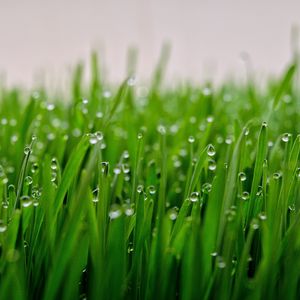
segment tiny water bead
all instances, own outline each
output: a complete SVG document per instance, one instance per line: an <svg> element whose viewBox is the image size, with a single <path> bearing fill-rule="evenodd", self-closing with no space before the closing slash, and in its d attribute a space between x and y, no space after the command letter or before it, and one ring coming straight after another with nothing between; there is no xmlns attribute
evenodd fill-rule
<svg viewBox="0 0 300 300"><path fill-rule="evenodd" d="M244 201L248 200L250 196L249 193L250 192L244 191L241 196L242 200L244 200Z"/></svg>
<svg viewBox="0 0 300 300"><path fill-rule="evenodd" d="M24 149L24 153L25 155L29 155L31 152L31 148L28 146L27 145Z"/></svg>
<svg viewBox="0 0 300 300"><path fill-rule="evenodd" d="M161 135L165 135L166 134L166 130L165 126L161 125L159 125L157 129L158 131Z"/></svg>
<svg viewBox="0 0 300 300"><path fill-rule="evenodd" d="M195 140L194 136L189 136L188 141L191 145L192 144L196 141Z"/></svg>
<svg viewBox="0 0 300 300"><path fill-rule="evenodd" d="M138 133L137 137L139 141L140 140L143 138L143 134L142 133Z"/></svg>
<svg viewBox="0 0 300 300"><path fill-rule="evenodd" d="M267 218L267 216L265 212L261 212L261 214L260 212L258 216L261 221L265 221Z"/></svg>
<svg viewBox="0 0 300 300"><path fill-rule="evenodd" d="M0 234L3 233L7 230L7 226L3 220L0 220Z"/></svg>
<svg viewBox="0 0 300 300"><path fill-rule="evenodd" d="M23 196L20 198L22 206L25 208L29 207L30 205L31 207L32 201L31 197L27 196Z"/></svg>
<svg viewBox="0 0 300 300"><path fill-rule="evenodd" d="M150 185L150 187L149 185L147 189L149 193L149 194L154 195L156 192L156 187L154 185Z"/></svg>
<svg viewBox="0 0 300 300"><path fill-rule="evenodd" d="M290 204L288 207L289 211L294 212L295 212L296 208L295 204L293 203L294 204Z"/></svg>
<svg viewBox="0 0 300 300"><path fill-rule="evenodd" d="M259 221L257 219L253 219L251 223L251 228L255 230L257 230L259 227Z"/></svg>
<svg viewBox="0 0 300 300"><path fill-rule="evenodd" d="M129 159L130 156L128 151L126 149L123 153L123 157L125 160Z"/></svg>
<svg viewBox="0 0 300 300"><path fill-rule="evenodd" d="M90 134L89 137L89 141L91 145L97 144L98 143L98 139L96 135L94 134Z"/></svg>
<svg viewBox="0 0 300 300"><path fill-rule="evenodd" d="M119 175L121 172L121 170L120 166L116 166L115 168L114 166L113 172L115 175Z"/></svg>
<svg viewBox="0 0 300 300"><path fill-rule="evenodd" d="M101 162L101 172L105 175L107 175L108 174L108 170L109 164L108 162Z"/></svg>
<svg viewBox="0 0 300 300"><path fill-rule="evenodd" d="M279 180L281 177L282 176L280 172L275 172L273 175L273 179L275 180Z"/></svg>
<svg viewBox="0 0 300 300"><path fill-rule="evenodd" d="M27 184L27 186L31 185L33 181L31 176L26 176L24 182L26 186Z"/></svg>
<svg viewBox="0 0 300 300"><path fill-rule="evenodd" d="M140 195L143 191L144 189L144 186L142 185L138 185L137 187L137 191Z"/></svg>
<svg viewBox="0 0 300 300"><path fill-rule="evenodd" d="M285 143L287 143L289 140L291 136L291 134L289 133L284 133L281 138L281 140Z"/></svg>
<svg viewBox="0 0 300 300"><path fill-rule="evenodd" d="M51 168L52 170L56 170L58 166L58 163L56 158L53 158L51 161Z"/></svg>
<svg viewBox="0 0 300 300"><path fill-rule="evenodd" d="M169 209L167 214L168 214L169 219L172 221L176 220L178 215L178 208L176 207Z"/></svg>
<svg viewBox="0 0 300 300"><path fill-rule="evenodd" d="M96 133L94 134L98 141L102 141L104 136L103 137L103 133L100 131L96 131L98 132L94 132Z"/></svg>
<svg viewBox="0 0 300 300"><path fill-rule="evenodd" d="M192 192L189 198L191 202L197 202L199 199L199 193L197 192Z"/></svg>
<svg viewBox="0 0 300 300"><path fill-rule="evenodd" d="M207 150L207 152L208 156L213 157L216 153L214 146L211 144L209 144Z"/></svg>
<svg viewBox="0 0 300 300"><path fill-rule="evenodd" d="M130 205L126 205L125 209L124 210L125 215L128 216L128 217L133 215L134 214L134 210Z"/></svg>
<svg viewBox="0 0 300 300"><path fill-rule="evenodd" d="M212 186L210 183L204 183L202 186L201 191L205 194L207 194L211 192Z"/></svg>
<svg viewBox="0 0 300 300"><path fill-rule="evenodd" d="M121 216L122 215L122 211L120 205L117 204L113 204L111 207L111 208L109 212L109 218L111 219L115 219Z"/></svg>
<svg viewBox="0 0 300 300"><path fill-rule="evenodd" d="M226 267L226 264L224 260L221 256L217 256L216 259L216 264L218 268L223 269Z"/></svg>
<svg viewBox="0 0 300 300"><path fill-rule="evenodd" d="M55 109L55 105L52 103L47 103L46 105L46 109L49 111L53 111Z"/></svg>
<svg viewBox="0 0 300 300"><path fill-rule="evenodd" d="M244 180L245 182L247 178L245 173L243 172L241 172L238 174L239 180L243 182Z"/></svg>
<svg viewBox="0 0 300 300"><path fill-rule="evenodd" d="M125 163L123 163L122 166L122 170L124 174L126 174L130 173L130 168L129 164Z"/></svg>
<svg viewBox="0 0 300 300"><path fill-rule="evenodd" d="M299 178L300 178L300 168L299 166L296 170L296 177Z"/></svg>
<svg viewBox="0 0 300 300"><path fill-rule="evenodd" d="M212 159L211 158L208 162L208 169L211 171L215 171L217 166L215 161Z"/></svg>
<svg viewBox="0 0 300 300"><path fill-rule="evenodd" d="M263 194L263 187L262 186L258 186L257 193L256 191L256 196L262 196Z"/></svg>
<svg viewBox="0 0 300 300"><path fill-rule="evenodd" d="M267 122L263 121L265 122L262 122L262 127L267 127L268 126Z"/></svg>
<svg viewBox="0 0 300 300"><path fill-rule="evenodd" d="M33 163L31 167L31 171L33 174L37 172L39 170L39 166L38 163L34 162L36 163Z"/></svg>
<svg viewBox="0 0 300 300"><path fill-rule="evenodd" d="M55 182L57 178L57 173L56 172L52 172L51 175L51 182Z"/></svg>
<svg viewBox="0 0 300 300"><path fill-rule="evenodd" d="M83 98L82 101L83 104L88 104L89 101L87 100L89 99Z"/></svg>

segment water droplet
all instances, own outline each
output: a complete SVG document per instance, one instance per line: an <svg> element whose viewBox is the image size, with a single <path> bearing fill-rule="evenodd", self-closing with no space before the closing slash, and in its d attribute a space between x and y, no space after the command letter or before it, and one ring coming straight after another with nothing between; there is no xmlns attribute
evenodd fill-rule
<svg viewBox="0 0 300 300"><path fill-rule="evenodd" d="M123 157L124 159L128 159L130 156L128 151L126 149L123 153Z"/></svg>
<svg viewBox="0 0 300 300"><path fill-rule="evenodd" d="M178 213L178 209L174 208L172 208L168 210L168 215L169 219L173 221L177 219Z"/></svg>
<svg viewBox="0 0 300 300"><path fill-rule="evenodd" d="M29 155L31 152L31 148L28 146L27 145L24 149L24 153L25 155Z"/></svg>
<svg viewBox="0 0 300 300"><path fill-rule="evenodd" d="M259 221L257 219L253 219L251 223L251 228L255 230L257 230L259 227Z"/></svg>
<svg viewBox="0 0 300 300"><path fill-rule="evenodd" d="M46 104L46 108L49 112L50 111L54 110L55 106L53 103L48 103Z"/></svg>
<svg viewBox="0 0 300 300"><path fill-rule="evenodd" d="M6 231L7 230L7 226L2 219L1 221L0 219L0 233L2 233Z"/></svg>
<svg viewBox="0 0 300 300"><path fill-rule="evenodd" d="M87 100L89 99L84 98L82 99L82 103L86 105L86 103L87 105L89 101Z"/></svg>
<svg viewBox="0 0 300 300"><path fill-rule="evenodd" d="M199 199L199 193L197 192L192 192L189 199L190 199L191 202L197 202Z"/></svg>
<svg viewBox="0 0 300 300"><path fill-rule="evenodd" d="M3 201L2 203L2 207L5 209L7 209L9 205L9 202L7 201Z"/></svg>
<svg viewBox="0 0 300 300"><path fill-rule="evenodd" d="M29 205L30 207L32 203L32 199L28 196L23 196L20 198L22 206L25 208L29 207Z"/></svg>
<svg viewBox="0 0 300 300"><path fill-rule="evenodd" d="M54 157L51 161L51 168L52 170L56 170L58 165L57 159L55 158Z"/></svg>
<svg viewBox="0 0 300 300"><path fill-rule="evenodd" d="M208 116L206 119L207 123L212 123L214 121L214 117L212 116Z"/></svg>
<svg viewBox="0 0 300 300"><path fill-rule="evenodd" d="M294 212L296 209L295 204L290 204L292 205L288 205L290 206L288 207L290 211Z"/></svg>
<svg viewBox="0 0 300 300"><path fill-rule="evenodd" d="M300 177L300 168L299 166L296 170L296 175L299 179Z"/></svg>
<svg viewBox="0 0 300 300"><path fill-rule="evenodd" d="M245 182L247 178L245 173L243 172L241 172L238 174L239 180L243 182L244 180Z"/></svg>
<svg viewBox="0 0 300 300"><path fill-rule="evenodd" d="M212 90L208 87L205 87L202 92L204 96L210 96L212 94Z"/></svg>
<svg viewBox="0 0 300 300"><path fill-rule="evenodd" d="M36 141L37 140L37 136L36 135L32 135L31 139L32 141Z"/></svg>
<svg viewBox="0 0 300 300"><path fill-rule="evenodd" d="M114 204L113 206L112 204L111 210L110 208L109 215L110 219L115 219L121 216L122 212L122 211L119 205L118 204Z"/></svg>
<svg viewBox="0 0 300 300"><path fill-rule="evenodd" d="M97 111L99 112L96 112L96 117L99 119L103 118L103 113L101 111Z"/></svg>
<svg viewBox="0 0 300 300"><path fill-rule="evenodd" d="M101 172L105 175L107 175L108 174L108 170L109 164L108 162L101 162Z"/></svg>
<svg viewBox="0 0 300 300"><path fill-rule="evenodd" d="M127 81L128 86L132 86L136 85L136 77L135 76L131 76Z"/></svg>
<svg viewBox="0 0 300 300"><path fill-rule="evenodd" d="M122 165L122 170L124 174L128 174L130 172L130 168L129 164L125 163L123 164Z"/></svg>
<svg viewBox="0 0 300 300"><path fill-rule="evenodd" d="M98 131L96 132L95 133L95 137L96 137L98 141L102 141L103 139L103 133L99 131Z"/></svg>
<svg viewBox="0 0 300 300"><path fill-rule="evenodd" d="M33 163L31 169L31 171L33 174L37 172L39 168L39 167L38 163Z"/></svg>
<svg viewBox="0 0 300 300"><path fill-rule="evenodd" d="M241 198L245 201L249 199L249 193L250 192L244 191L242 194Z"/></svg>
<svg viewBox="0 0 300 300"><path fill-rule="evenodd" d="M267 122L262 122L262 127L267 127L268 126Z"/></svg>
<svg viewBox="0 0 300 300"><path fill-rule="evenodd" d="M215 161L212 159L211 158L208 162L208 169L211 171L215 171L217 166Z"/></svg>
<svg viewBox="0 0 300 300"><path fill-rule="evenodd" d="M31 176L26 176L24 182L26 183L24 184L28 186L31 185L33 181Z"/></svg>
<svg viewBox="0 0 300 300"><path fill-rule="evenodd" d="M132 216L134 213L134 209L129 205L125 207L125 215L128 216Z"/></svg>
<svg viewBox="0 0 300 300"><path fill-rule="evenodd" d="M52 172L51 175L51 182L55 182L57 178L57 173L56 172Z"/></svg>
<svg viewBox="0 0 300 300"><path fill-rule="evenodd" d="M288 142L291 135L290 133L284 133L281 138L282 141L286 143Z"/></svg>
<svg viewBox="0 0 300 300"><path fill-rule="evenodd" d="M143 137L143 134L142 133L138 133L137 137L140 141Z"/></svg>
<svg viewBox="0 0 300 300"><path fill-rule="evenodd" d="M90 134L89 139L90 144L94 145L95 144L98 142L98 139L96 135L94 134Z"/></svg>
<svg viewBox="0 0 300 300"><path fill-rule="evenodd" d="M225 143L229 145L232 144L233 141L231 137L227 137L225 140Z"/></svg>
<svg viewBox="0 0 300 300"><path fill-rule="evenodd" d="M121 168L117 166L113 169L113 173L116 175L119 175L121 172Z"/></svg>
<svg viewBox="0 0 300 300"><path fill-rule="evenodd" d="M109 90L105 90L103 93L103 97L107 99L111 97L111 92Z"/></svg>
<svg viewBox="0 0 300 300"><path fill-rule="evenodd" d="M209 146L208 144L207 152L208 156L212 157L213 156L217 153L216 152L214 147L211 143Z"/></svg>
<svg viewBox="0 0 300 300"><path fill-rule="evenodd" d="M211 189L212 189L212 185L209 183L205 183L203 184L201 189L204 194L206 194L210 193Z"/></svg>
<svg viewBox="0 0 300 300"><path fill-rule="evenodd" d="M263 190L262 186L258 186L258 190L257 191L256 196L261 196L263 194Z"/></svg>
<svg viewBox="0 0 300 300"><path fill-rule="evenodd" d="M218 255L218 253L216 251L209 254L213 257L217 257Z"/></svg>
<svg viewBox="0 0 300 300"><path fill-rule="evenodd" d="M217 262L217 267L221 269L224 269L226 267L226 263L225 262L221 256L217 256L216 260L217 258L216 264Z"/></svg>
<svg viewBox="0 0 300 300"><path fill-rule="evenodd" d="M143 192L144 186L142 185L138 185L137 188L137 192L140 194Z"/></svg>
<svg viewBox="0 0 300 300"><path fill-rule="evenodd" d="M244 128L244 136L248 136L250 131L249 128Z"/></svg>
<svg viewBox="0 0 300 300"><path fill-rule="evenodd" d="M33 202L33 206L35 207L39 206L39 202L38 199L34 199Z"/></svg>
<svg viewBox="0 0 300 300"><path fill-rule="evenodd" d="M166 133L166 129L163 125L159 125L157 129L158 131L161 135L165 135Z"/></svg>
<svg viewBox="0 0 300 300"><path fill-rule="evenodd" d="M266 216L265 212L261 212L261 214L260 212L258 216L261 221L265 221L267 218L267 214Z"/></svg>
<svg viewBox="0 0 300 300"><path fill-rule="evenodd" d="M280 179L281 177L281 173L279 172L277 172L273 174L273 179L276 180Z"/></svg>
<svg viewBox="0 0 300 300"><path fill-rule="evenodd" d="M189 136L188 141L191 145L193 142L194 144L195 140L194 136Z"/></svg>
<svg viewBox="0 0 300 300"><path fill-rule="evenodd" d="M154 185L150 185L149 187L148 185L148 190L149 194L154 195L156 193L156 189Z"/></svg>

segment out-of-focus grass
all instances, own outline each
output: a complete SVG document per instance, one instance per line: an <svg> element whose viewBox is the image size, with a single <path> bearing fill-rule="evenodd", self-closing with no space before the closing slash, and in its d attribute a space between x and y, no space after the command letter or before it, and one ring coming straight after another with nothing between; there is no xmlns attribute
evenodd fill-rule
<svg viewBox="0 0 300 300"><path fill-rule="evenodd" d="M164 53L149 86L141 86L134 80L134 58L128 68L129 76L117 90L103 84L98 67L97 56L93 53L91 83L88 87L82 84L83 65L78 66L74 73L71 99L51 98L49 92L43 89L36 90L24 102L24 90L1 88L0 123L0 190L2 202L0 209L0 299L247 299L300 299L300 257L300 167L299 162L300 140L300 100L293 83L297 65L293 62L280 79L269 81L262 90L252 80L245 84L226 83L217 88L208 83L203 85L179 85L173 89L161 87L165 62Z"/></svg>

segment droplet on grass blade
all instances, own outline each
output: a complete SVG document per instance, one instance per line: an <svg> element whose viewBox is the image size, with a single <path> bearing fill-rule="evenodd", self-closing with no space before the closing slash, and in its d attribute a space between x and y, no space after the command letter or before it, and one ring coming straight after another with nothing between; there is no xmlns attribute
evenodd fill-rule
<svg viewBox="0 0 300 300"><path fill-rule="evenodd" d="M245 182L247 178L245 173L243 172L241 172L238 174L239 180L243 182L244 180Z"/></svg>
<svg viewBox="0 0 300 300"><path fill-rule="evenodd" d="M25 208L29 207L29 205L30 207L32 203L32 199L28 196L23 196L20 198L22 206Z"/></svg>
<svg viewBox="0 0 300 300"><path fill-rule="evenodd" d="M192 192L189 198L191 202L197 202L199 199L199 193L197 192Z"/></svg>
<svg viewBox="0 0 300 300"><path fill-rule="evenodd" d="M214 146L211 144L209 144L207 150L207 152L208 156L213 157L216 153Z"/></svg>
<svg viewBox="0 0 300 300"><path fill-rule="evenodd" d="M154 185L150 185L148 188L148 190L149 194L154 195L156 193L156 189Z"/></svg>
<svg viewBox="0 0 300 300"><path fill-rule="evenodd" d="M110 219L115 219L121 216L122 215L122 211L120 205L116 204L114 204L113 206L112 204L111 210L110 208L109 215Z"/></svg>
<svg viewBox="0 0 300 300"><path fill-rule="evenodd" d="M0 233L4 233L7 229L7 225L5 224L3 220L0 220Z"/></svg>
<svg viewBox="0 0 300 300"><path fill-rule="evenodd" d="M208 163L208 169L211 171L215 171L217 166L215 161L212 159L210 159Z"/></svg>
<svg viewBox="0 0 300 300"><path fill-rule="evenodd" d="M282 141L286 143L288 142L291 135L290 133L284 133L281 138Z"/></svg>
<svg viewBox="0 0 300 300"><path fill-rule="evenodd" d="M212 185L209 183L205 183L203 184L201 189L204 194L206 194L210 193L211 189L212 189Z"/></svg>
<svg viewBox="0 0 300 300"><path fill-rule="evenodd" d="M52 170L56 170L58 165L56 157L55 159L54 157L51 161L51 166L50 166Z"/></svg>
<svg viewBox="0 0 300 300"><path fill-rule="evenodd" d="M194 136L189 136L188 141L191 145L193 142L194 144L195 140Z"/></svg>

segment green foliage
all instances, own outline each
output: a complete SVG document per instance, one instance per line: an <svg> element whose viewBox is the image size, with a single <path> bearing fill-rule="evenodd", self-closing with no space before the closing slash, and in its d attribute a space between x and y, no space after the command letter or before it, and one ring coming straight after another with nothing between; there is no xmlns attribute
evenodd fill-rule
<svg viewBox="0 0 300 300"><path fill-rule="evenodd" d="M98 66L98 56L93 52L91 62L91 83L85 87L82 79L84 70L82 63L75 69L71 86L72 99L63 101L64 95L54 99L46 90L36 90L29 98L24 90L2 88L0 111L0 190L2 202L0 206L0 299L250 299L300 299L300 163L300 125L299 96L292 85L297 68L292 63L280 80L272 80L262 89L253 80L245 85L228 82L215 89L210 83L200 86L186 84L164 89L162 82L168 50L166 46L149 87L139 85L132 76L135 66L135 52L130 52L128 68L129 77L116 89L104 84Z"/></svg>

